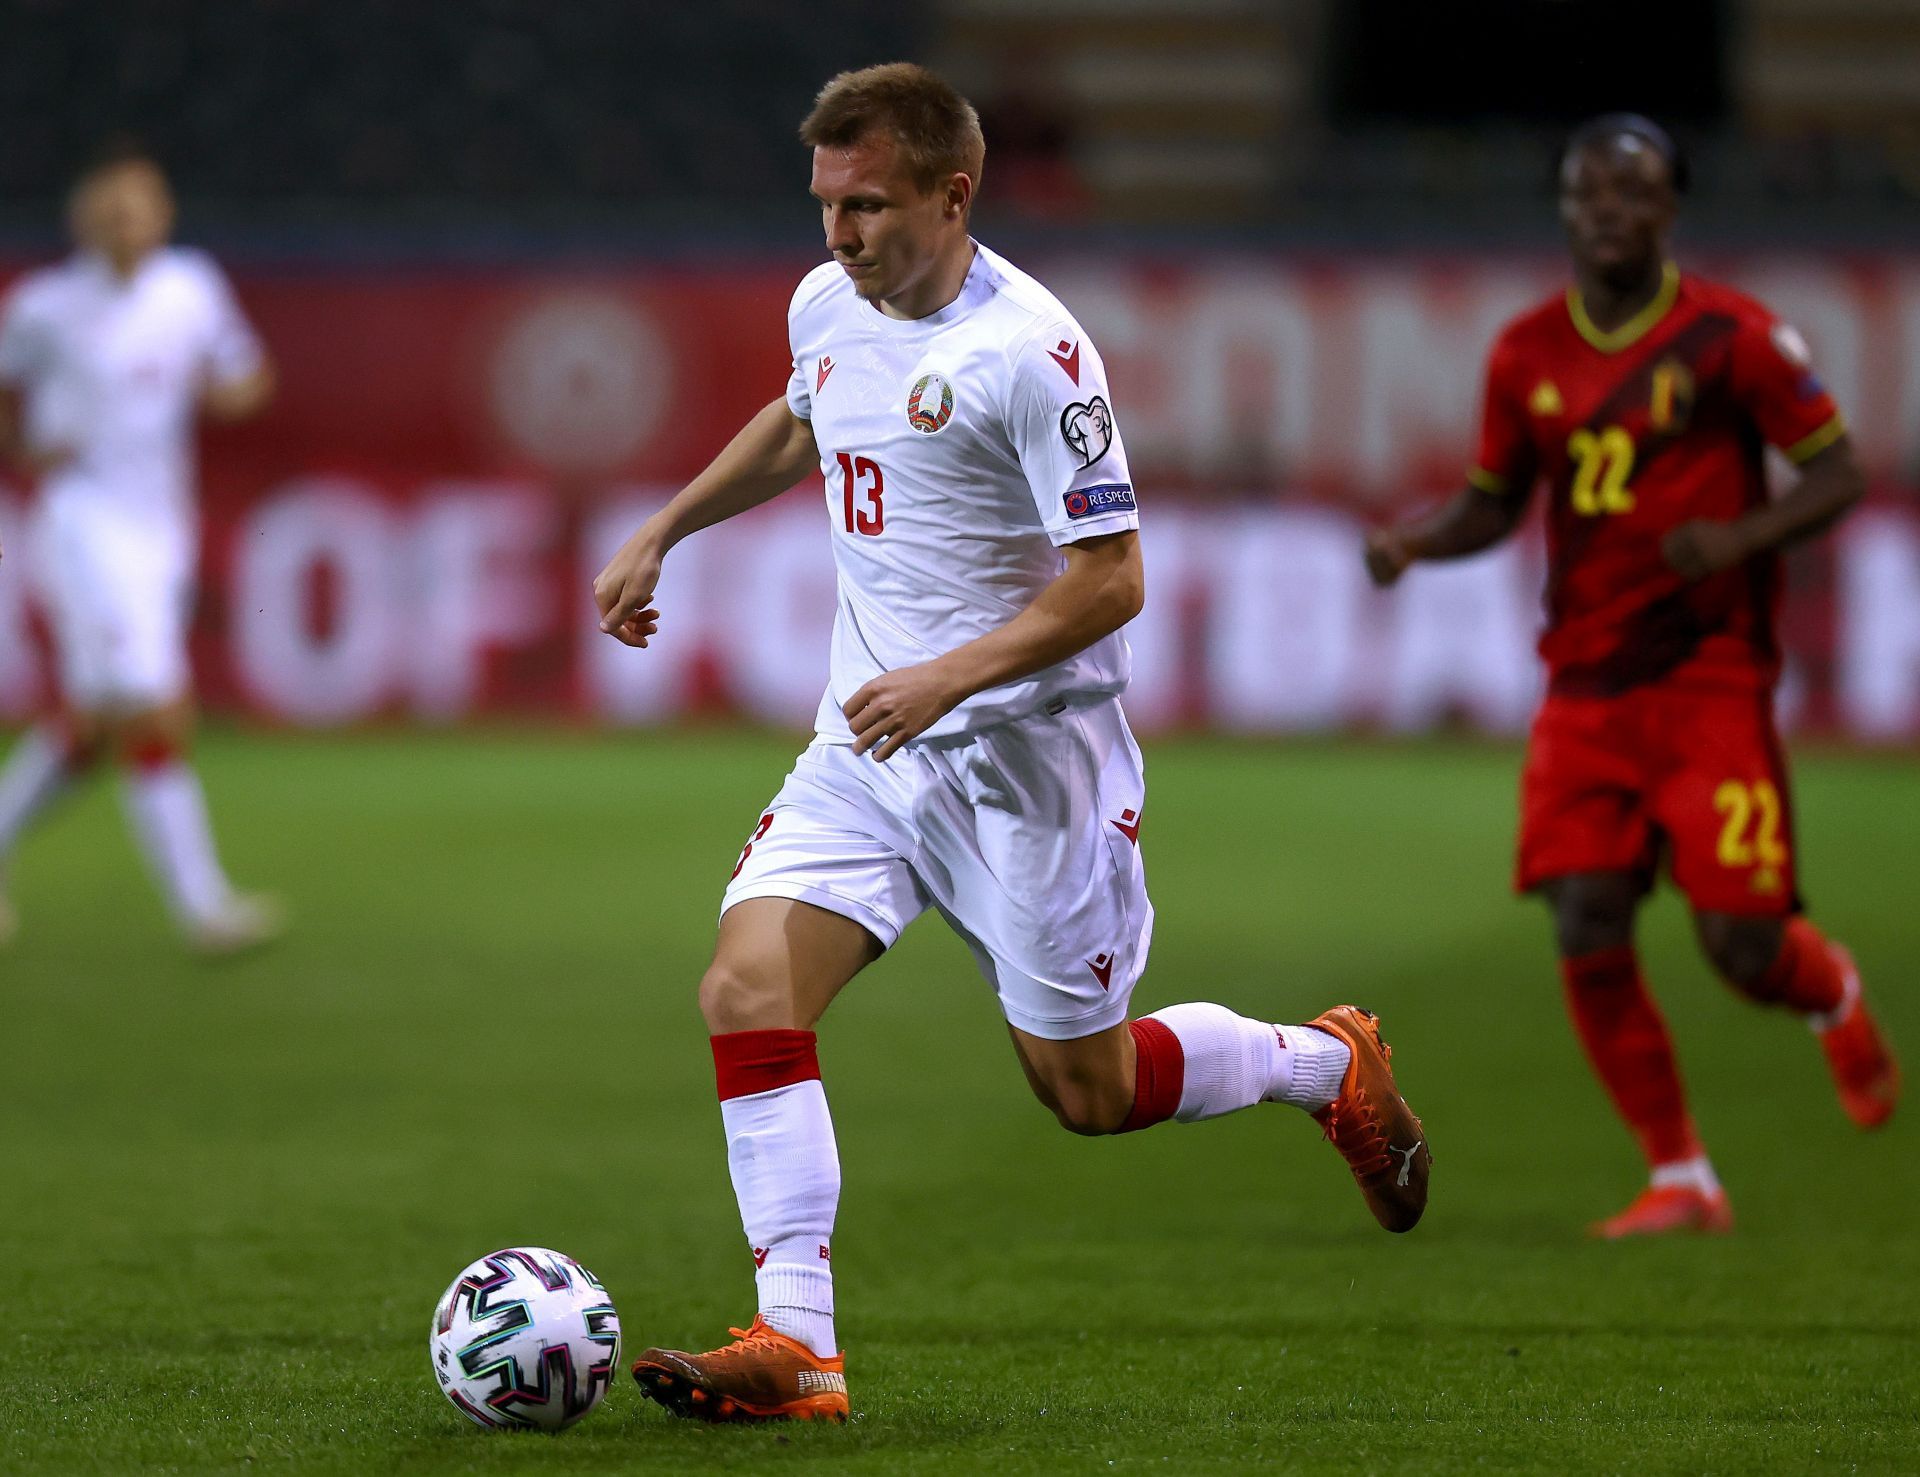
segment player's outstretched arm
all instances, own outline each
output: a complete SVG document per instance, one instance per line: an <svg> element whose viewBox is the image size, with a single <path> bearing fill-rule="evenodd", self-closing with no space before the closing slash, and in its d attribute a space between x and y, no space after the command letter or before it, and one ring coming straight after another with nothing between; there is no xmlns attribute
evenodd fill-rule
<svg viewBox="0 0 1920 1477"><path fill-rule="evenodd" d="M1785 494L1731 521L1693 520L1671 531L1663 542L1663 553L1671 567L1688 580L1698 580L1738 564L1751 557L1820 534L1832 526L1864 496L1867 484L1849 436L1844 435L1802 463L1800 480Z"/></svg>
<svg viewBox="0 0 1920 1477"><path fill-rule="evenodd" d="M1138 615L1144 604L1144 574L1137 532L1130 530L1086 539L1063 547L1067 566L1026 608L1001 627L927 663L887 672L864 685L842 708L855 735L855 753L871 751L882 762L973 694L1034 674L1073 656L1116 630Z"/></svg>
<svg viewBox="0 0 1920 1477"><path fill-rule="evenodd" d="M208 382L200 392L200 409L209 420L222 423L240 422L258 414L271 400L277 388L277 378L272 363L262 358L255 368L236 378Z"/></svg>
<svg viewBox="0 0 1920 1477"><path fill-rule="evenodd" d="M1416 561L1455 559L1477 553L1505 539L1517 526L1525 510L1526 498L1512 494L1492 494L1470 485L1449 502L1433 513L1370 532L1365 543L1365 561L1375 585L1389 587Z"/></svg>
<svg viewBox="0 0 1920 1477"><path fill-rule="evenodd" d="M628 645L644 647L657 628L658 612L649 606L666 552L686 536L771 500L800 481L819 461L811 423L794 415L782 396L758 412L713 461L658 513L651 517L622 547L594 580L593 591L603 630Z"/></svg>
<svg viewBox="0 0 1920 1477"><path fill-rule="evenodd" d="M23 471L30 470L24 445L23 422L20 393L14 386L0 383L0 462Z"/></svg>
<svg viewBox="0 0 1920 1477"><path fill-rule="evenodd" d="M28 477L36 478L58 470L73 460L74 452L64 447L35 450L27 444L20 391L12 385L0 383L0 465L5 465Z"/></svg>

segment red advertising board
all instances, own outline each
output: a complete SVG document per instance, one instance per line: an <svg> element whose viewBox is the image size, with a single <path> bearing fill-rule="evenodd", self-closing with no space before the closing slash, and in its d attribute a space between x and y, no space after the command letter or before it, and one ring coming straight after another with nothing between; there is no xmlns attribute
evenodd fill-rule
<svg viewBox="0 0 1920 1477"><path fill-rule="evenodd" d="M592 637L586 582L642 511L698 469L786 379L785 304L808 260L714 267L642 266L599 272L494 269L235 272L241 294L281 368L283 391L262 420L206 439L203 482L207 537L196 658L208 700L299 723L513 711L648 721L716 703L775 720L805 722L822 683L831 580L815 487L682 548L668 568L664 641L644 654ZM1102 346L1142 497L1153 602L1130 633L1139 664L1134 707L1142 720L1263 730L1368 723L1413 727L1456 715L1499 730L1524 722L1536 678L1529 658L1537 577L1531 545L1419 577L1390 598L1371 593L1360 576L1356 540L1365 517L1454 487L1471 439L1481 357L1500 323L1559 282L1552 259L1212 259L1196 263L1116 256L1033 263ZM1881 502L1830 543L1796 557L1788 705L1807 722L1886 740L1920 736L1920 524L1897 486L1920 452L1920 258L1755 257L1701 265L1749 288L1802 328L1882 488ZM0 500L0 712L22 714L47 697L47 666L28 631L27 497Z"/></svg>

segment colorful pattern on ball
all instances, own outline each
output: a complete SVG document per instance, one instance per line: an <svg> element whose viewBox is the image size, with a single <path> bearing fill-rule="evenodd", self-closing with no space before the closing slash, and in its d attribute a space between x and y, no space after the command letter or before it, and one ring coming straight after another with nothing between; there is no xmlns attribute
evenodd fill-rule
<svg viewBox="0 0 1920 1477"><path fill-rule="evenodd" d="M429 1342L435 1378L453 1405L478 1424L493 1429L524 1427L558 1430L582 1418L604 1397L619 1359L621 1333L617 1315L599 1280L572 1257L544 1248L516 1247L493 1252L462 1270L437 1305Z"/></svg>

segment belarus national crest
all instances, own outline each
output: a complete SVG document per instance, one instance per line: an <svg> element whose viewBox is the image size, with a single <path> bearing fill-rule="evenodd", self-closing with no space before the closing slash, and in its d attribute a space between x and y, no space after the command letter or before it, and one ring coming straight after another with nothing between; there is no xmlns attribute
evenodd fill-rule
<svg viewBox="0 0 1920 1477"><path fill-rule="evenodd" d="M920 377L912 386L906 402L906 418L909 425L918 432L930 435L941 431L950 421L954 406L954 396L951 384L939 373L930 373Z"/></svg>

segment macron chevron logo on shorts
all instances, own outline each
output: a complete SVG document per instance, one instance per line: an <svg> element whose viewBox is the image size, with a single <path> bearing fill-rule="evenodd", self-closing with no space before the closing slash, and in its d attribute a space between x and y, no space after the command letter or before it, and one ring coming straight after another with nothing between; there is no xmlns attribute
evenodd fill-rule
<svg viewBox="0 0 1920 1477"><path fill-rule="evenodd" d="M1064 495L1064 506L1069 521L1116 512L1131 512L1136 510L1135 494L1130 484L1114 483L1070 491Z"/></svg>

